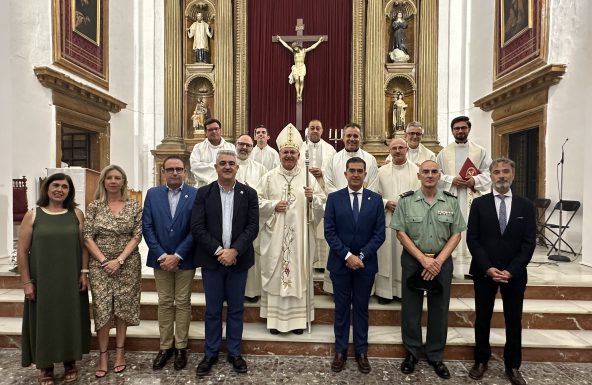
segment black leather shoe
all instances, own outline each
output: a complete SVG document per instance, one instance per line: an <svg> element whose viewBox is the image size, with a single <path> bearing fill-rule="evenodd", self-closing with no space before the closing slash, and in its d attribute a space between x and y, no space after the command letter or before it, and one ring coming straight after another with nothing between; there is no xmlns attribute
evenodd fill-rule
<svg viewBox="0 0 592 385"><path fill-rule="evenodd" d="M295 329L291 331L293 334L298 335L302 335L304 330L302 329Z"/></svg>
<svg viewBox="0 0 592 385"><path fill-rule="evenodd" d="M272 335L276 335L280 334L279 330L277 329L269 329L269 331Z"/></svg>
<svg viewBox="0 0 592 385"><path fill-rule="evenodd" d="M196 369L196 375L201 377L207 375L210 371L213 365L217 363L218 361L218 356L213 357L209 357L205 356L204 357L198 365Z"/></svg>
<svg viewBox="0 0 592 385"><path fill-rule="evenodd" d="M259 299L259 297L258 296L252 297L245 296L245 299L250 303L256 303Z"/></svg>
<svg viewBox="0 0 592 385"><path fill-rule="evenodd" d="M476 380L481 380L483 377L488 368L488 363L475 362L473 366L470 370L469 373L469 377Z"/></svg>
<svg viewBox="0 0 592 385"><path fill-rule="evenodd" d="M517 368L510 369L506 368L505 372L512 385L526 385L526 382Z"/></svg>
<svg viewBox="0 0 592 385"><path fill-rule="evenodd" d="M237 355L239 356L228 356L227 360L231 363L235 372L240 373L246 373L248 369L247 368L247 364L245 360L243 359L241 355Z"/></svg>
<svg viewBox="0 0 592 385"><path fill-rule="evenodd" d="M382 297L378 297L378 303L382 305L384 305L389 304L393 302L393 299L384 298Z"/></svg>
<svg viewBox="0 0 592 385"><path fill-rule="evenodd" d="M163 368L167 363L169 359L174 355L175 349L173 348L168 348L170 349L163 350L159 350L159 351L156 357L154 358L152 366L154 370L159 370Z"/></svg>
<svg viewBox="0 0 592 385"><path fill-rule="evenodd" d="M415 365L416 365L418 361L412 354L408 353L407 354L405 359L402 363L400 367L400 371L404 374L409 374L413 373L415 369Z"/></svg>
<svg viewBox="0 0 592 385"><path fill-rule="evenodd" d="M339 372L343 370L344 368L347 357L345 353L335 353L334 359L333 360L331 364L331 370L334 372Z"/></svg>
<svg viewBox="0 0 592 385"><path fill-rule="evenodd" d="M360 354L356 354L355 358L358 365L358 368L361 373L367 374L371 371L371 367L369 363L368 358L366 353L362 353Z"/></svg>
<svg viewBox="0 0 592 385"><path fill-rule="evenodd" d="M440 377L444 379L449 379L451 376L449 371L445 364L441 361L432 361L428 360L428 364L432 366L434 369L436 374Z"/></svg>
<svg viewBox="0 0 592 385"><path fill-rule="evenodd" d="M175 352L174 369L177 370L181 370L185 368L187 364L187 348L182 348L184 349L176 349Z"/></svg>

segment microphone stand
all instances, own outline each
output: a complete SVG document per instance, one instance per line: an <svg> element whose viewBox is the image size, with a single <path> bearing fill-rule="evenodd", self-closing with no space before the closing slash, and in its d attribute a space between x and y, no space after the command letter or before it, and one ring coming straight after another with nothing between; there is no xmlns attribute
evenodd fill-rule
<svg viewBox="0 0 592 385"><path fill-rule="evenodd" d="M568 140L567 137L562 146L562 153L560 162L557 164L558 170L560 167L560 177L559 200L559 220L558 239L557 254L550 254L547 259L559 262L571 262L571 259L567 256L561 254L562 236L565 230L563 227L562 218L562 211L563 201L562 199L563 191L564 161L564 147Z"/></svg>

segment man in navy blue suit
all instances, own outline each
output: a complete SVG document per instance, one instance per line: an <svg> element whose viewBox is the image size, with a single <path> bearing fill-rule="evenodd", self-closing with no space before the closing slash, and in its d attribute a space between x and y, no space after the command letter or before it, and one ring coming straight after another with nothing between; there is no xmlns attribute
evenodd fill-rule
<svg viewBox="0 0 592 385"><path fill-rule="evenodd" d="M191 230L196 243L195 254L196 263L201 269L206 301L204 357L196 368L197 376L203 376L209 373L212 366L217 362L222 338L222 313L224 300L227 304L226 335L227 359L237 373L247 373L247 365L241 354L245 287L249 268L254 265L254 253L253 242L258 235L259 217L257 192L252 188L236 181L238 166L236 152L229 150L220 150L217 154L215 168L219 178L211 184L201 187L198 191L193 210L191 222Z"/></svg>
<svg viewBox="0 0 592 385"><path fill-rule="evenodd" d="M514 177L515 164L512 160L502 157L493 161L490 166L493 191L474 200L471 207L468 221L467 244L472 257L470 268L474 283L476 317L475 324L475 362L469 373L470 378L480 380L487 369L491 351L489 340L491 319L497 292L501 292L506 330L506 342L504 350L504 361L506 374L513 385L527 384L518 370L521 364L521 321L524 295L527 281L527 266L531 259L535 248L536 234L536 211L534 205L526 199L512 193L511 187Z"/></svg>
<svg viewBox="0 0 592 385"><path fill-rule="evenodd" d="M158 314L160 337L160 350L153 362L153 370L162 369L170 358L175 355L174 368L179 371L187 365L187 353L188 333L191 316L191 287L195 273L195 267L193 261L193 240L190 230L191 214L197 191L194 187L184 184L186 170L182 159L178 155L167 156L161 168L166 179L166 184L148 190L144 204L143 215L143 235L149 249L146 265L154 269L155 282L158 295Z"/></svg>
<svg viewBox="0 0 592 385"><path fill-rule="evenodd" d="M335 309L334 331L335 335L335 356L330 368L335 372L340 372L344 367L347 357L350 323L350 307L353 307L353 338L356 361L360 372L369 373L371 369L367 356L368 346L368 306L375 275L378 271L377 251L385 239L385 224L384 209L381 196L362 187L366 176L366 162L358 157L352 157L346 163L346 169L344 173L349 186L328 195L324 219L325 237L330 248L327 266L334 289Z"/></svg>

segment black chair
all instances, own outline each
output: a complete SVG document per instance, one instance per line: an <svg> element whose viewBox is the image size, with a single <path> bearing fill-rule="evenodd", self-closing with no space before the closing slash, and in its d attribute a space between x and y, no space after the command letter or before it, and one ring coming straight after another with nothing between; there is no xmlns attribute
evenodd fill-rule
<svg viewBox="0 0 592 385"><path fill-rule="evenodd" d="M546 198L538 198L533 201L535 207L537 211L537 240L539 245L546 247L552 246L552 242L546 237L544 232L545 216L547 210L550 205L551 200Z"/></svg>
<svg viewBox="0 0 592 385"><path fill-rule="evenodd" d="M555 250L560 253L559 247L556 246L559 241L567 246L573 255L577 257L577 254L571 246L565 239L563 236L564 232L568 229L571 222L582 204L578 201L567 200L563 200L556 203L552 211L543 226L545 231L547 230L554 234L557 238L554 242L551 243L551 247L547 255L549 255ZM557 210L557 212L566 213L569 215L566 222L561 221L561 225L559 224L549 222ZM545 236L547 240L549 239Z"/></svg>

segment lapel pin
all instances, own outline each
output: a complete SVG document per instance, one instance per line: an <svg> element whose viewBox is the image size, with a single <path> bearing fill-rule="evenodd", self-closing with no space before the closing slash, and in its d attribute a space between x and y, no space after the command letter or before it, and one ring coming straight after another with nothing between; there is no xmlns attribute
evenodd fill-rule
<svg viewBox="0 0 592 385"><path fill-rule="evenodd" d="M188 195L183 196L186 198L188 198Z"/></svg>
<svg viewBox="0 0 592 385"><path fill-rule="evenodd" d="M371 197L366 198L369 200L371 200Z"/></svg>
<svg viewBox="0 0 592 385"><path fill-rule="evenodd" d="M241 189L240 194L243 194L243 190L242 191Z"/></svg>

